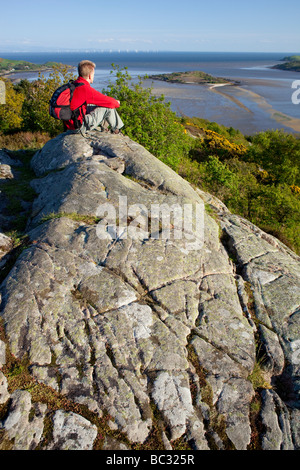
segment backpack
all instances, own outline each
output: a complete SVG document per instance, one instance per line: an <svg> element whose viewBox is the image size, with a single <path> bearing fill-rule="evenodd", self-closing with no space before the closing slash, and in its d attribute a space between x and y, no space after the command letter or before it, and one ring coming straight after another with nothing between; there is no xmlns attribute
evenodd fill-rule
<svg viewBox="0 0 300 470"><path fill-rule="evenodd" d="M83 83L75 83L72 79L69 82L59 87L53 94L49 103L49 114L56 119L66 121L73 120L76 128L80 127L80 123L78 121L79 111L80 107L74 110L71 110L70 105L73 95L75 89L79 86L84 85Z"/></svg>

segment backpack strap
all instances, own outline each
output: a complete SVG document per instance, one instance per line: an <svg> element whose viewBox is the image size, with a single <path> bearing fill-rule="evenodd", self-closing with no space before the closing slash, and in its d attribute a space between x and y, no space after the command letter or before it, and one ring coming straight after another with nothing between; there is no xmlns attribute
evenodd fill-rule
<svg viewBox="0 0 300 470"><path fill-rule="evenodd" d="M81 126L81 122L79 121L80 111L80 110L85 103L84 103L74 110L72 110L72 121L73 119L75 129L79 129ZM73 97L73 94L76 88L80 86L84 85L84 83L76 83L72 80L69 81L70 85L70 105Z"/></svg>

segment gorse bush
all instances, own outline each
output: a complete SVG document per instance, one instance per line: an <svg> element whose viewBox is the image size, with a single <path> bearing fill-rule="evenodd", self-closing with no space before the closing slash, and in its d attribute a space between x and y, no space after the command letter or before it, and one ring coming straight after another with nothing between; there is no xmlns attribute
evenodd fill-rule
<svg viewBox="0 0 300 470"><path fill-rule="evenodd" d="M247 148L242 144L237 144L229 140L225 136L221 135L214 131L207 129L204 137L199 143L196 147L194 153L196 159L198 153L201 161L205 156L210 157L212 154L218 156L220 160L225 160L232 157L243 157L247 151Z"/></svg>
<svg viewBox="0 0 300 470"><path fill-rule="evenodd" d="M229 135L223 132L215 136L215 131L204 129L207 135L198 141L190 153L191 157L194 161L190 173L186 168L182 168L182 174L193 183L212 193L223 201L232 212L239 214L248 219L265 231L275 236L295 251L300 255L300 191L299 182L300 160L299 156L300 142L299 137L280 131L273 131L261 132L250 138L247 146L245 142L237 145L234 141L228 144ZM213 135L213 144L210 143Z"/></svg>
<svg viewBox="0 0 300 470"><path fill-rule="evenodd" d="M13 129L20 129L23 123L22 114L22 109L25 98L24 95L16 90L12 83L8 80L4 80L3 78L0 78L5 84L5 104L0 104L0 129L3 131L9 131Z"/></svg>

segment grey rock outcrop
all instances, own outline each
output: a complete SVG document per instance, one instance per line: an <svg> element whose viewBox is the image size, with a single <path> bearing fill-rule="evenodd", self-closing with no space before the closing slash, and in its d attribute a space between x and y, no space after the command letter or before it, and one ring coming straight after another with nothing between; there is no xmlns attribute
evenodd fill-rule
<svg viewBox="0 0 300 470"><path fill-rule="evenodd" d="M30 393L22 390L15 390L10 397L11 404L10 402L9 414L3 422L2 427L5 432L4 435L5 440L11 443L11 450L34 450L41 440L44 427L44 417L47 406L44 404L33 404L32 402ZM34 417L31 416L32 410L34 410Z"/></svg>
<svg viewBox="0 0 300 470"><path fill-rule="evenodd" d="M11 156L8 151L4 149L0 149L0 232L10 230L11 220L12 218L9 212L8 206L9 202L7 198L3 189L7 182L13 180L18 172L19 167L23 165L18 159Z"/></svg>
<svg viewBox="0 0 300 470"><path fill-rule="evenodd" d="M139 145L126 137L93 132L85 139L80 134L65 133L48 142L33 158L32 166L38 178L31 183L37 194L27 228L30 241L1 286L1 316L10 353L18 359L28 357L28 370L33 380L74 404L74 410L59 408L54 412L44 403L34 402L35 433L28 429L28 413L32 406L30 393L21 390L9 391L4 376L0 391L9 403L0 426L0 441L12 443L13 448L76 449L91 449L100 442L104 449L139 449L150 442L155 428L158 441L153 445L175 450L179 438L195 450L224 449L250 450L253 439L252 403L259 395L261 404L257 419L264 430L259 444L262 449L299 449L299 375L300 353L299 315L300 259L281 243L240 217L232 215L221 202L196 189ZM257 341L264 354L265 377L270 387L255 390L250 379L256 364ZM52 441L42 439L46 419L52 419ZM168 209L177 210L187 223L180 226L176 217L169 217ZM213 208L214 218L204 209L204 201ZM98 422L108 416L105 434ZM156 208L167 210L162 223ZM75 411L77 405L89 412L82 416Z"/></svg>
<svg viewBox="0 0 300 470"><path fill-rule="evenodd" d="M92 450L94 442L97 436L97 427L89 421L81 416L72 412L67 413L61 410L57 410L54 416L53 423L53 441L46 450Z"/></svg>

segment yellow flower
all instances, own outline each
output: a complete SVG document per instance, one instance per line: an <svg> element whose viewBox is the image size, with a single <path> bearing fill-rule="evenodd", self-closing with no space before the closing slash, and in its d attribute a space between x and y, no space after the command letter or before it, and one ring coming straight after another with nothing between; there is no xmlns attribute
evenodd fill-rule
<svg viewBox="0 0 300 470"><path fill-rule="evenodd" d="M300 187L295 185L291 185L293 186L290 186L292 191L297 194L300 194Z"/></svg>
<svg viewBox="0 0 300 470"><path fill-rule="evenodd" d="M247 150L245 146L241 144L239 145L231 142L226 138L219 134L213 131L209 130L205 130L206 134L206 140L210 148L214 149L218 148L226 151L234 155L239 155L244 154Z"/></svg>

